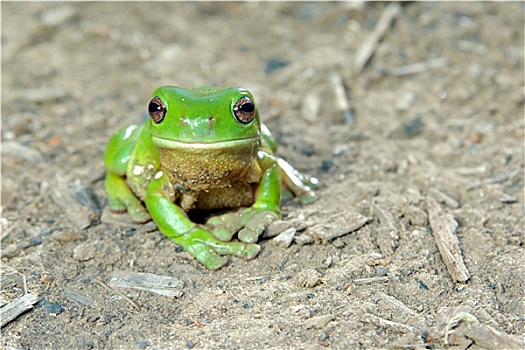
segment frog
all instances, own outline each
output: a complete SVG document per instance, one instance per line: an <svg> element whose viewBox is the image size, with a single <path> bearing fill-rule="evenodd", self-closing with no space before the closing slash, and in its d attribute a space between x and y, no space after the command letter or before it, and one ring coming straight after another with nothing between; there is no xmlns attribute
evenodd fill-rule
<svg viewBox="0 0 525 350"><path fill-rule="evenodd" d="M270 224L280 218L282 196L293 195L304 205L317 199L315 191L319 186L319 180L295 169L287 161L276 155L277 143L268 128L262 123L252 92L240 87L181 87L168 85L154 89L147 108L149 116L144 124L121 127L109 140L104 156L106 189L109 209L115 213L128 213L134 223L141 224L153 220L160 232L180 246L208 269L215 270L228 264L230 255L251 260L260 253L259 237ZM203 212L219 213L201 221L196 220L189 214Z"/></svg>

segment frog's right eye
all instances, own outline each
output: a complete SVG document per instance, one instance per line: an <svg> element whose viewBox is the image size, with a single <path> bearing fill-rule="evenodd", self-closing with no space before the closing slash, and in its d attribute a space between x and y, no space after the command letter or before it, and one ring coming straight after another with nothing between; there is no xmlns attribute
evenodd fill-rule
<svg viewBox="0 0 525 350"><path fill-rule="evenodd" d="M148 107L148 111L150 116L155 123L159 123L163 120L165 116L167 111L166 107L162 101L158 96L155 96L150 102Z"/></svg>

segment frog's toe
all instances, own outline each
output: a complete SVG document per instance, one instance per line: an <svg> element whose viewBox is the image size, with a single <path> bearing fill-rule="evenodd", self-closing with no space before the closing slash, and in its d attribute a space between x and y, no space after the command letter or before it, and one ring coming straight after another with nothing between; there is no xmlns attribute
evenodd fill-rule
<svg viewBox="0 0 525 350"><path fill-rule="evenodd" d="M141 205L136 205L138 206L129 206L127 209L130 216L133 222L139 224L145 223L151 220L151 216L150 215L145 208Z"/></svg>
<svg viewBox="0 0 525 350"><path fill-rule="evenodd" d="M269 225L273 222L278 219L278 215L271 211L264 211L254 215L252 219L246 223L245 227L239 231L238 236L240 241L247 243L253 243L257 242L259 237Z"/></svg>
<svg viewBox="0 0 525 350"><path fill-rule="evenodd" d="M306 174L303 183L307 186L313 189L317 189L321 187L321 183L320 182L317 178L307 175Z"/></svg>
<svg viewBox="0 0 525 350"><path fill-rule="evenodd" d="M255 244L248 244L235 240L231 242L227 242L211 241L207 243L212 250L220 255L231 255L247 259L252 259L257 256L261 249L259 245Z"/></svg>
<svg viewBox="0 0 525 350"><path fill-rule="evenodd" d="M310 190L298 196L299 201L303 204L309 204L314 202L315 200L316 202L317 197L314 191L312 190Z"/></svg>
<svg viewBox="0 0 525 350"><path fill-rule="evenodd" d="M201 258L197 257L197 260L207 267L208 269L215 270L219 269L227 264L228 264L229 260L227 257L221 256L217 254L213 253L214 254L208 254Z"/></svg>
<svg viewBox="0 0 525 350"><path fill-rule="evenodd" d="M117 198L113 198L109 197L108 200L108 205L109 207L111 212L118 214L122 214L126 212L127 211L127 207L126 206L121 200Z"/></svg>
<svg viewBox="0 0 525 350"><path fill-rule="evenodd" d="M242 257L243 257L248 260L250 260L256 257L259 253L261 249L261 247L257 244L246 244L245 248L242 253Z"/></svg>
<svg viewBox="0 0 525 350"><path fill-rule="evenodd" d="M223 226L217 226L219 227L215 227L212 231L213 236L220 240L220 241L227 242L231 241L232 237L235 232L230 231L229 229Z"/></svg>
<svg viewBox="0 0 525 350"><path fill-rule="evenodd" d="M215 270L220 268L227 264L229 260L227 257L219 255L215 250L205 243L193 241L190 245L186 245L185 249L192 255L201 263L208 268L212 270Z"/></svg>

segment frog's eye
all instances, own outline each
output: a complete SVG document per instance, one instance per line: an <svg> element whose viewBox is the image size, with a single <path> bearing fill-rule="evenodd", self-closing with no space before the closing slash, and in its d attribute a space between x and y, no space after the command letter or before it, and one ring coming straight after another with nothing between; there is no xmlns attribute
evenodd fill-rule
<svg viewBox="0 0 525 350"><path fill-rule="evenodd" d="M160 123L164 118L166 114L166 107L162 101L158 96L155 96L150 102L148 107L148 111L150 116L155 123Z"/></svg>
<svg viewBox="0 0 525 350"><path fill-rule="evenodd" d="M239 98L235 104L233 108L233 113L236 119L243 124L247 124L251 122L255 117L255 106L249 97L245 96Z"/></svg>

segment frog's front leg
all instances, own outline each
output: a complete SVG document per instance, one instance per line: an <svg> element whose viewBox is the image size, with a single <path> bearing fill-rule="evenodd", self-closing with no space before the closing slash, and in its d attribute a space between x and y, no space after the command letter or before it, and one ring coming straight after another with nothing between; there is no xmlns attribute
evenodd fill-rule
<svg viewBox="0 0 525 350"><path fill-rule="evenodd" d="M273 156L263 151L258 151L259 163L264 172L256 191L254 204L248 208L244 208L234 212L211 218L207 221L206 225L212 227L214 236L223 241L229 241L236 232L240 240L246 243L252 243L257 242L258 238L271 223L279 218L280 214L281 194L281 171L277 159Z"/></svg>
<svg viewBox="0 0 525 350"><path fill-rule="evenodd" d="M105 185L108 196L108 204L112 212L121 213L128 211L133 222L142 223L149 221L151 218L139 200L132 191L125 180L126 173L131 157L132 153L143 127L129 126L121 129L113 135L108 144L105 154L104 159L106 170Z"/></svg>
<svg viewBox="0 0 525 350"><path fill-rule="evenodd" d="M319 188L319 180L316 178L300 172L291 166L288 162L281 158L277 158L282 174L282 181L287 190L291 191L294 196L297 197L302 204L308 204L314 202L316 199L315 189Z"/></svg>
<svg viewBox="0 0 525 350"><path fill-rule="evenodd" d="M315 178L300 172L295 169L287 162L284 159L274 156L281 170L282 182L286 190L284 195L291 197L294 196L298 198L302 204L308 204L316 200L315 192L312 190L319 187L319 181ZM277 148L277 144L269 129L265 125L261 125L261 133L262 149L271 154L275 154Z"/></svg>
<svg viewBox="0 0 525 350"><path fill-rule="evenodd" d="M159 229L162 233L184 248L188 252L204 265L211 269L217 269L225 265L229 260L222 255L232 255L249 259L255 258L260 250L260 246L255 244L249 244L242 242L224 242L218 239L204 226L193 223L182 209L169 200L165 191L169 183L167 176L160 171L155 178L149 185L146 195L145 203L148 210Z"/></svg>

